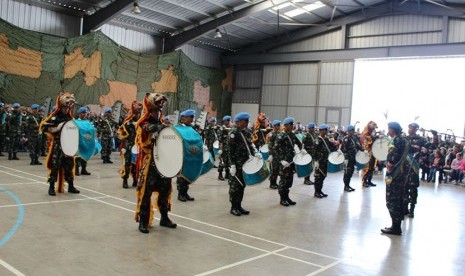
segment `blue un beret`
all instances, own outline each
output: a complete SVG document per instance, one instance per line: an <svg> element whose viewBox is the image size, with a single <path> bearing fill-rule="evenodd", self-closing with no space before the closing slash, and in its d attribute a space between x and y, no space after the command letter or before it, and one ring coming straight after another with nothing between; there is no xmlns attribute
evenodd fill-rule
<svg viewBox="0 0 465 276"><path fill-rule="evenodd" d="M250 118L250 115L249 114L245 112L243 112L236 114L236 116L234 118L234 122L237 122L241 120L246 120L247 122Z"/></svg>
<svg viewBox="0 0 465 276"><path fill-rule="evenodd" d="M211 117L210 120L210 122L216 122L217 121L215 117Z"/></svg>
<svg viewBox="0 0 465 276"><path fill-rule="evenodd" d="M411 125L410 123L408 127L414 129L419 129L419 125L416 123L411 123Z"/></svg>
<svg viewBox="0 0 465 276"><path fill-rule="evenodd" d="M37 110L41 107L37 104L32 104L31 107L31 109L36 110Z"/></svg>
<svg viewBox="0 0 465 276"><path fill-rule="evenodd" d="M281 121L277 120L275 120L272 122L272 126L279 126L281 123Z"/></svg>
<svg viewBox="0 0 465 276"><path fill-rule="evenodd" d="M322 124L319 126L319 130L326 130L330 127L326 124Z"/></svg>
<svg viewBox="0 0 465 276"><path fill-rule="evenodd" d="M20 107L20 104L18 103L15 103L11 106L15 109Z"/></svg>
<svg viewBox="0 0 465 276"><path fill-rule="evenodd" d="M283 124L283 125L292 124L294 123L294 118L290 117L288 117L284 119Z"/></svg>
<svg viewBox="0 0 465 276"><path fill-rule="evenodd" d="M89 110L85 107L80 107L77 112L78 114L87 113L88 111Z"/></svg>
<svg viewBox="0 0 465 276"><path fill-rule="evenodd" d="M315 124L313 122L309 122L307 126L307 128L315 128Z"/></svg>
<svg viewBox="0 0 465 276"><path fill-rule="evenodd" d="M184 111L179 115L186 117L195 117L196 111L191 109L189 109Z"/></svg>
<svg viewBox="0 0 465 276"><path fill-rule="evenodd" d="M348 131L354 131L355 129L356 128L352 125L348 125L346 129Z"/></svg>
<svg viewBox="0 0 465 276"><path fill-rule="evenodd" d="M109 107L108 107L104 109L104 114L109 113L113 112L111 111L113 110Z"/></svg>
<svg viewBox="0 0 465 276"><path fill-rule="evenodd" d="M230 121L231 120L231 116L227 115L223 117L223 121Z"/></svg>
<svg viewBox="0 0 465 276"><path fill-rule="evenodd" d="M0 102L0 107L4 107L5 104Z"/></svg>
<svg viewBox="0 0 465 276"><path fill-rule="evenodd" d="M402 129L399 123L397 122L389 122L388 124L388 128L391 128L395 130L402 131Z"/></svg>

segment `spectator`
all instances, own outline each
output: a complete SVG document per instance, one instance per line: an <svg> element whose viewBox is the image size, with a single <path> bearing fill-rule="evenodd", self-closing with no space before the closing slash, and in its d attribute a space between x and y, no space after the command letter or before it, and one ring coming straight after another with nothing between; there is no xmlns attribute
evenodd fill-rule
<svg viewBox="0 0 465 276"><path fill-rule="evenodd" d="M428 177L429 171L429 153L427 148L426 147L422 147L421 151L419 154L419 164L422 172L421 175L421 179L422 181L426 181Z"/></svg>
<svg viewBox="0 0 465 276"><path fill-rule="evenodd" d="M436 173L441 170L442 170L445 162L444 157L443 155L442 157L440 150L438 149L434 152L434 156L430 165L430 170L427 182L435 182L436 178ZM439 183L441 183L441 177L439 180Z"/></svg>
<svg viewBox="0 0 465 276"><path fill-rule="evenodd" d="M462 154L457 152L456 157L452 162L451 164L451 168L450 179L453 184L458 184L459 181L461 184L463 177L463 170L461 170L462 160Z"/></svg>

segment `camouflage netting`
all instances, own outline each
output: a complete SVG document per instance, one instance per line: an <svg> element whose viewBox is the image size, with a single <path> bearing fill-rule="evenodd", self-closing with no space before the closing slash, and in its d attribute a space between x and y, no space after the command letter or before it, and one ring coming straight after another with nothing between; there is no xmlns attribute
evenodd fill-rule
<svg viewBox="0 0 465 276"><path fill-rule="evenodd" d="M39 33L18 28L0 19L0 50L2 54L0 60L0 100L9 103L18 102L25 106L34 103L43 103L47 97L55 98L60 91L74 93L79 105L111 105L118 100L127 105L136 97L141 100L146 93L156 92L165 94L170 101L166 113L189 108L208 111L213 115L221 116L231 113L231 94L232 70L212 69L196 64L183 53L179 51L161 55L150 55L140 54L118 45L100 31L73 38L63 38Z"/></svg>

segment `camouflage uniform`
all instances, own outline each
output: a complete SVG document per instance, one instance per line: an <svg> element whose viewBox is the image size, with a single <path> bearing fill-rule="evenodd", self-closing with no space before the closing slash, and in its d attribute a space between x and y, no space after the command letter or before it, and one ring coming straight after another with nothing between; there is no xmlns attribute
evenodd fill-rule
<svg viewBox="0 0 465 276"><path fill-rule="evenodd" d="M22 116L21 112L17 109L16 109L12 111L12 113L8 115L6 119L8 132L7 130L8 136L8 148L9 160L19 160L19 158L17 158L17 152L18 150L21 137L22 129L21 131L22 121Z"/></svg>
<svg viewBox="0 0 465 276"><path fill-rule="evenodd" d="M104 118L99 121L98 130L98 136L101 140L102 149L101 152L101 156L103 160L103 163L113 163L110 159L111 152L113 151L113 145L114 147L113 141L115 128L116 130L118 126L117 123L112 120L107 118Z"/></svg>
<svg viewBox="0 0 465 276"><path fill-rule="evenodd" d="M280 162L284 160L289 163L293 162L293 159L295 155L294 149L294 145L297 145L300 150L302 149L302 143L293 132L282 132L277 135L276 141L273 147L276 154L276 159ZM293 178L295 170L295 166L293 163L286 167L279 163L279 173L280 179L278 187L278 190L281 197L281 201L285 201L291 203L289 196L289 190L292 186L293 182Z"/></svg>
<svg viewBox="0 0 465 276"><path fill-rule="evenodd" d="M306 151L312 156L312 160L315 161L314 159L316 146L318 142L318 137L317 133L313 130L309 130L307 134L304 137L302 141L303 146ZM306 177L305 176L304 184L310 185L314 184L310 179L310 175Z"/></svg>
<svg viewBox="0 0 465 276"><path fill-rule="evenodd" d="M121 139L121 149L124 149L123 159L124 167L122 175L125 185L123 183L123 187L127 188L127 179L129 178L129 174L131 174L133 178L133 182L132 186L134 187L137 185L136 174L136 165L132 163L132 148L135 144L136 130L136 125L138 118L135 117L128 121L122 126L119 128L121 129L124 127L127 137Z"/></svg>
<svg viewBox="0 0 465 276"><path fill-rule="evenodd" d="M222 173L224 169L226 173L225 178L228 179L230 178L230 173L229 169L231 164L230 162L229 155L230 150L229 139L229 134L230 130L225 126L221 126L218 131L219 132L219 136L220 150L223 152L220 156L219 164L218 169L219 174L223 174Z"/></svg>
<svg viewBox="0 0 465 276"><path fill-rule="evenodd" d="M426 140L422 137L418 135L412 136L406 136L406 142L410 144L409 151L409 157L411 158L411 162L409 162L409 167L407 171L408 172L407 181L405 196L405 209L406 213L408 212L410 217L414 217L414 209L417 202L419 182L419 161L421 148L427 144ZM410 212L408 206L408 205L410 202Z"/></svg>
<svg viewBox="0 0 465 276"><path fill-rule="evenodd" d="M341 149L344 154L345 159L347 163L344 173L343 180L345 187L346 192L351 190L350 186L350 182L354 172L354 169L356 165L356 161L355 156L356 158L357 151L362 150L362 146L360 144L359 140L356 135L346 135L342 140L342 145Z"/></svg>
<svg viewBox="0 0 465 276"><path fill-rule="evenodd" d="M255 150L252 144L252 138L250 133L247 129L241 130L235 127L233 127L229 135L228 144L229 148L228 153L228 161L231 166L234 165L236 168L236 172L235 176L229 178L229 184L230 188L229 191L230 201L233 209L238 209L242 208L241 203L243 199L245 186L245 181L243 175L242 167L244 163L248 160L251 154L254 154ZM246 142L247 143L243 142L245 137Z"/></svg>
<svg viewBox="0 0 465 276"><path fill-rule="evenodd" d="M216 140L220 140L218 138L217 130L218 131L216 126L208 125L205 130L205 142L209 152L211 153L214 159L215 159L215 155L213 148L213 144Z"/></svg>
<svg viewBox="0 0 465 276"><path fill-rule="evenodd" d="M319 162L319 168L315 170L315 184L314 182L315 188L315 195L320 194L326 195L322 191L324 181L327 175L328 159L329 153L335 151L339 148L330 142L327 136L323 137L319 135L317 139L318 142L315 147L314 160Z"/></svg>
<svg viewBox="0 0 465 276"><path fill-rule="evenodd" d="M0 107L0 156L4 156L2 152L5 150L6 131L6 120L7 114L6 110L2 107Z"/></svg>
<svg viewBox="0 0 465 276"><path fill-rule="evenodd" d="M279 161L280 161L277 157L276 152L274 148L277 138L278 134L279 136L280 131L272 131L270 136L268 140L269 150L269 152L270 156L274 156L271 162L271 167L269 181L270 179L270 188L276 189L277 187L277 179L279 172L279 165L280 165Z"/></svg>
<svg viewBox="0 0 465 276"><path fill-rule="evenodd" d="M39 133L39 125L43 118L40 114L31 114L27 116L25 121L26 125L26 134L28 138L28 144L30 155L31 160L30 165L42 165L38 160L40 153L40 149L42 142L42 133Z"/></svg>

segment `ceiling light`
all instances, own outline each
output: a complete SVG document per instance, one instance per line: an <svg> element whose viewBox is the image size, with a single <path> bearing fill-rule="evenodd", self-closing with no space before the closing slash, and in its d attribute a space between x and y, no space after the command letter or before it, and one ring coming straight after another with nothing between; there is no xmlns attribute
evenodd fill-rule
<svg viewBox="0 0 465 276"><path fill-rule="evenodd" d="M325 6L325 4L319 1L317 1L317 2L303 6L302 8L298 8L285 13L286 16L290 17L294 17L302 14L306 12L310 12L314 10L318 9Z"/></svg>
<svg viewBox="0 0 465 276"><path fill-rule="evenodd" d="M140 8L137 2L134 2L133 7L131 11L131 13L136 14L140 14L141 12Z"/></svg>
<svg viewBox="0 0 465 276"><path fill-rule="evenodd" d="M217 39L223 38L222 37L222 35L218 28L217 28L215 32L214 38Z"/></svg>

